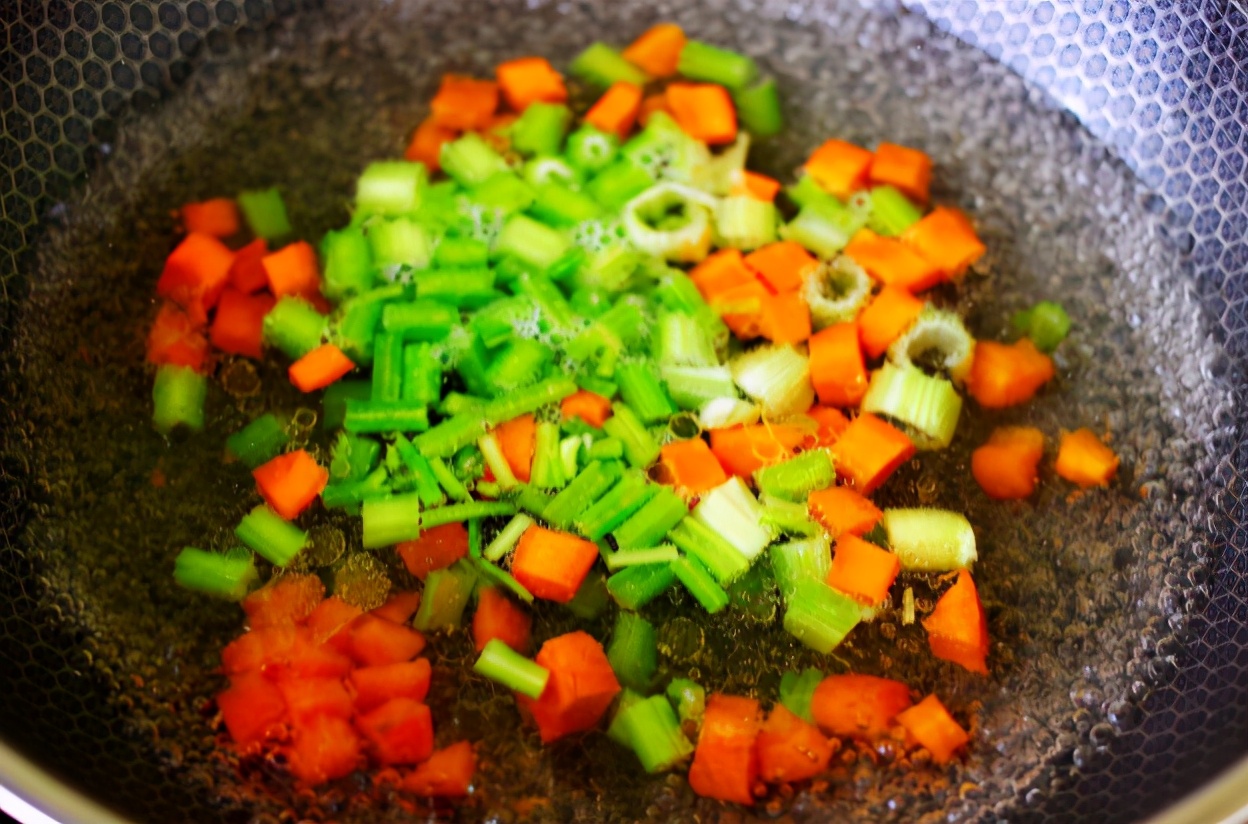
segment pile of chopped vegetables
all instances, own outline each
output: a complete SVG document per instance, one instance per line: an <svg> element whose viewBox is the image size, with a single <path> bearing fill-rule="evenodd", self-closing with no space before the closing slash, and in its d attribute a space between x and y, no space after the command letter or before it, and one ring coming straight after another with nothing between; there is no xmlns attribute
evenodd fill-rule
<svg viewBox="0 0 1248 824"><path fill-rule="evenodd" d="M924 623L932 655L986 676L990 637L970 568L978 557L973 527L961 513L919 508L878 509L870 495L918 451L949 447L966 395L988 410L1025 403L1056 374L1050 355L1071 327L1063 308L1045 301L1013 318L1022 335L1014 342L977 341L930 290L957 283L986 250L967 216L928 202L932 160L918 150L882 142L872 151L832 138L815 149L790 187L745 167L751 139L782 130L776 86L748 57L687 38L677 25L658 24L621 52L595 43L570 62L570 73L599 96L578 119L562 75L540 56L507 61L492 80L446 75L403 159L374 162L360 176L349 223L314 245L295 239L276 188L184 206L185 234L156 283L162 302L149 337L156 428L202 430L209 374L224 358L288 358L291 383L320 397L322 423L336 434L327 462L292 444L280 413L267 412L227 439L228 454L252 472L261 501L236 525L237 549L224 553L182 548L174 574L185 587L243 602L248 630L224 649L220 720L240 751L282 754L291 774L312 785L370 766L400 768L400 788L420 796L468 795L476 763L471 741L435 750L425 633L459 627L468 608L479 657L472 672L515 691L517 709L547 742L601 727L649 772L684 768L696 793L749 805L760 785L808 780L827 768L834 738L903 740L944 764L969 742L968 732L933 694L917 702L905 683L862 674L788 673L777 697L710 694L690 679L661 681L647 603L678 586L709 614L729 608L727 588L757 564L769 564L783 599L783 627L804 644L827 655L882 605L900 600L907 624L915 621L914 591L896 583L900 571L926 574L943 593ZM395 553L422 584L367 612L311 574L285 571L307 546L317 511L337 509L362 519L362 549ZM1027 498L1035 489L1046 440L1038 428L1001 427L971 457L972 476L992 498ZM619 610L608 644L580 630L547 639L532 657L530 603L538 598L575 607L604 588ZM1118 466L1113 453L1088 429L1062 434L1055 472L1081 486L1106 485Z"/></svg>

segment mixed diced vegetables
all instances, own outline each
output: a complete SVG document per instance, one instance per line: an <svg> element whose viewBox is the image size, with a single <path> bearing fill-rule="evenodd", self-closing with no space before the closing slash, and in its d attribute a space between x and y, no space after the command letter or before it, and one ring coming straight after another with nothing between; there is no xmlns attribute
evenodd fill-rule
<svg viewBox="0 0 1248 824"><path fill-rule="evenodd" d="M508 688L544 743L601 727L650 773L684 767L697 794L749 805L759 785L810 780L828 767L835 738L870 741L897 733L944 764L971 738L934 694L916 703L904 682L864 674L786 673L778 695L731 696L662 673L647 603L679 586L708 614L731 610L728 588L762 563L773 572L789 634L826 655L879 610L899 602L903 623L916 622L915 594L898 576L925 575L943 594L922 621L933 656L986 676L991 639L971 569L978 556L973 526L956 511L877 507L870 496L917 453L951 446L966 395L987 410L1025 403L1056 375L1051 354L1072 326L1062 306L1043 301L1012 318L1023 337L1011 342L977 341L936 290L956 285L987 250L964 213L928 202L933 163L921 150L882 142L873 151L835 138L815 147L792 186L745 167L751 141L782 130L777 85L749 57L689 38L674 24L658 24L621 52L597 42L570 62L570 73L597 98L578 118L564 76L540 56L501 63L493 80L446 75L401 160L375 161L360 175L349 222L314 245L296 238L277 188L185 205L180 214L186 233L155 285L162 302L148 339L157 430L202 429L212 367L220 358L282 358L298 391L318 394L331 445L292 447L282 409L264 413L226 440L227 453L252 473L261 501L233 528L238 547L222 554L188 546L176 557L175 578L186 587L242 602L249 627L221 655L230 685L217 698L227 734L242 751L281 752L296 777L313 785L367 766L397 767L402 790L446 798L470 793L476 760L470 741L436 749L425 634L462 627L467 610L478 658L471 672ZM387 554L422 583L367 611L313 575L288 571L322 511L342 511L361 520L361 549ZM1047 440L1038 428L1001 427L971 457L971 474L991 498L1031 497ZM1083 487L1108 484L1118 459L1089 429L1062 434L1055 472ZM546 639L532 656L534 600L563 604L575 615L598 615L610 600L618 610L608 644L580 629Z"/></svg>

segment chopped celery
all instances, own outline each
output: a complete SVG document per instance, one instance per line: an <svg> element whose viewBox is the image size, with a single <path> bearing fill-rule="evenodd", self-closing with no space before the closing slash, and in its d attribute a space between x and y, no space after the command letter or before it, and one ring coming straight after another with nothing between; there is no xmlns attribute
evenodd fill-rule
<svg viewBox="0 0 1248 824"><path fill-rule="evenodd" d="M761 404L763 414L771 419L804 412L814 403L814 392L810 378L808 357L795 347L782 345L763 345L739 355L729 364L735 382L748 397Z"/></svg>
<svg viewBox="0 0 1248 824"><path fill-rule="evenodd" d="M659 316L655 340L655 355L662 366L713 367L719 363L714 343L714 334L690 315L677 311L669 311Z"/></svg>
<svg viewBox="0 0 1248 824"><path fill-rule="evenodd" d="M533 216L549 226L565 228L572 227L585 221L596 219L602 215L602 210L598 203L587 195L572 189L560 182L550 181L540 185L536 191L536 198L530 210Z"/></svg>
<svg viewBox="0 0 1248 824"><path fill-rule="evenodd" d="M668 590L677 581L676 576L669 563L630 566L612 575L606 582L607 590L617 603L624 609L637 610Z"/></svg>
<svg viewBox="0 0 1248 824"><path fill-rule="evenodd" d="M1029 309L1016 313L1012 318L1012 326L1026 334L1040 351L1050 353L1066 338L1071 327L1071 320L1061 304L1050 301L1041 301Z"/></svg>
<svg viewBox="0 0 1248 824"><path fill-rule="evenodd" d="M776 239L776 226L778 215L775 204L747 195L732 195L722 199L716 209L715 235L719 246L748 250L754 249L772 242Z"/></svg>
<svg viewBox="0 0 1248 824"><path fill-rule="evenodd" d="M783 129L784 123L775 81L772 77L767 77L753 84L736 90L733 94L739 120L744 128L754 135L765 137L776 135Z"/></svg>
<svg viewBox="0 0 1248 824"><path fill-rule="evenodd" d="M700 727L705 709L706 699L706 692L704 688L694 681L684 678L675 678L670 682L665 691L666 696L682 723L696 728Z"/></svg>
<svg viewBox="0 0 1248 824"><path fill-rule="evenodd" d="M454 629L462 623L462 615L476 586L478 577L471 564L463 558L447 568L429 572L425 582L419 607L412 621L412 626L422 632L444 628Z"/></svg>
<svg viewBox="0 0 1248 824"><path fill-rule="evenodd" d="M807 646L823 654L828 654L838 646L862 618L861 607L850 598L837 592L822 581L802 580L795 584L791 594L787 599L783 623L785 630Z"/></svg>
<svg viewBox="0 0 1248 824"><path fill-rule="evenodd" d="M968 568L977 560L976 540L972 527L964 515L952 511L924 508L884 509L882 522L891 550L899 557L903 570L925 572L945 572Z"/></svg>
<svg viewBox="0 0 1248 824"><path fill-rule="evenodd" d="M174 578L177 583L186 588L235 601L241 600L258 579L252 555L246 550L224 554L208 552L198 548L187 546L180 551L175 561Z"/></svg>
<svg viewBox="0 0 1248 824"><path fill-rule="evenodd" d="M580 469L582 450L588 439L580 435L573 435L560 439L559 452L561 467L563 471L564 483L576 476Z"/></svg>
<svg viewBox="0 0 1248 824"><path fill-rule="evenodd" d="M526 413L534 412L543 406L558 402L577 391L576 383L571 377L559 376L547 379L490 402L482 411L486 424L492 427Z"/></svg>
<svg viewBox="0 0 1248 824"><path fill-rule="evenodd" d="M939 450L948 446L955 432L963 401L950 381L944 378L929 376L912 363L900 368L887 361L873 373L868 389L861 403L862 411L889 417L902 424L918 449Z"/></svg>
<svg viewBox="0 0 1248 824"><path fill-rule="evenodd" d="M811 313L812 325L817 329L840 323L853 321L870 299L874 282L863 268L847 256L841 255L805 276L803 294Z"/></svg>
<svg viewBox="0 0 1248 824"><path fill-rule="evenodd" d="M275 347L292 359L298 359L319 346L325 334L327 318L300 297L283 296L264 317L262 331L264 342Z"/></svg>
<svg viewBox="0 0 1248 824"><path fill-rule="evenodd" d="M810 492L825 488L833 483L835 475L831 458L825 450L814 449L782 462L759 469L754 474L755 483L760 492L792 501L804 501Z"/></svg>
<svg viewBox="0 0 1248 824"><path fill-rule="evenodd" d="M657 633L653 624L633 612L621 611L617 615L611 640L606 649L607 657L620 683L625 686L643 692L648 689L656 673L658 665Z"/></svg>
<svg viewBox="0 0 1248 824"><path fill-rule="evenodd" d="M459 312L452 306L442 302L425 298L409 301L388 303L384 306L381 317L381 326L384 331L397 334L406 342L418 341L435 342L442 340L459 324L460 318Z"/></svg>
<svg viewBox="0 0 1248 824"><path fill-rule="evenodd" d="M684 556L669 564L673 573L706 611L711 614L718 613L728 605L729 597L708 570L696 559L690 556Z"/></svg>
<svg viewBox="0 0 1248 824"><path fill-rule="evenodd" d="M362 511L363 531L362 546L367 549L381 548L419 537L421 530L421 502L417 492L363 501Z"/></svg>
<svg viewBox="0 0 1248 824"><path fill-rule="evenodd" d="M802 581L825 581L831 570L831 546L825 533L808 539L774 544L769 551L769 558L775 579L783 597L787 600L792 596L798 583Z"/></svg>
<svg viewBox="0 0 1248 824"><path fill-rule="evenodd" d="M487 244L474 238L443 236L435 249L432 262L435 268L449 270L475 270L488 266L489 256L489 248Z"/></svg>
<svg viewBox="0 0 1248 824"><path fill-rule="evenodd" d="M715 206L714 199L683 185L665 182L648 188L628 200L621 215L621 221L630 242L639 250L647 254L679 262L695 262L704 258L709 250L712 237L711 211Z"/></svg>
<svg viewBox="0 0 1248 824"><path fill-rule="evenodd" d="M632 470L623 474L619 481L595 503L575 517L574 524L578 532L595 542L601 540L638 510L657 492L657 487L647 481L643 473L637 470Z"/></svg>
<svg viewBox="0 0 1248 824"><path fill-rule="evenodd" d="M246 466L250 469L254 469L278 455L289 440L289 436L283 423L272 413L266 413L253 420L242 429L230 436L226 442L227 449Z"/></svg>
<svg viewBox="0 0 1248 824"><path fill-rule="evenodd" d="M796 242L821 258L832 258L848 244L852 236L865 224L866 220L832 197L828 201L812 202L802 207L796 217L779 229L779 237Z"/></svg>
<svg viewBox="0 0 1248 824"><path fill-rule="evenodd" d="M445 172L462 186L470 186L484 182L496 173L508 171L506 161L476 132L467 132L461 137L442 146L440 156L440 165Z"/></svg>
<svg viewBox="0 0 1248 824"><path fill-rule="evenodd" d="M522 174L526 182L538 189L549 183L556 183L578 189L583 182L583 174L562 157L536 157L526 162L523 167ZM569 147L576 133L568 138Z"/></svg>
<svg viewBox="0 0 1248 824"><path fill-rule="evenodd" d="M972 363L975 342L959 316L952 312L938 309L927 303L906 331L888 347L888 359L901 368L913 364L932 372L943 372L956 383L961 383L969 371Z"/></svg>
<svg viewBox="0 0 1248 824"><path fill-rule="evenodd" d="M678 73L690 79L719 84L734 90L741 89L757 77L757 67L753 59L739 53L724 49L696 40L688 40L681 51L678 66Z"/></svg>
<svg viewBox="0 0 1248 824"><path fill-rule="evenodd" d="M659 445L645 427L634 411L624 403L617 402L612 405L613 415L604 422L603 429L610 435L617 438L623 442L625 455L629 463L634 467L643 468L649 466L658 456L660 449Z"/></svg>
<svg viewBox="0 0 1248 824"><path fill-rule="evenodd" d="M481 414L469 412L446 419L416 437L413 441L414 446L424 455L429 458L444 458L453 455L462 448L474 443L486 433L488 425Z"/></svg>
<svg viewBox="0 0 1248 824"><path fill-rule="evenodd" d="M770 533L760 524L761 506L742 480L736 476L703 494L691 517L713 531L730 544L751 563L770 542Z"/></svg>
<svg viewBox="0 0 1248 824"><path fill-rule="evenodd" d="M627 203L654 185L654 177L649 171L626 158L619 158L596 173L585 186L585 191L609 212L618 212Z"/></svg>
<svg viewBox="0 0 1248 824"><path fill-rule="evenodd" d="M484 459L500 488L507 491L517 486L519 482L511 468L509 463L495 434L491 432L480 437L477 441L477 445Z"/></svg>
<svg viewBox="0 0 1248 824"><path fill-rule="evenodd" d="M667 487L659 487L653 496L639 509L610 533L617 547L625 549L650 547L655 545L674 527L684 518L688 510L684 501Z"/></svg>
<svg viewBox="0 0 1248 824"><path fill-rule="evenodd" d="M565 155L570 166L581 174L594 174L608 167L615 159L619 150L619 142L615 135L603 132L586 123L572 133L567 140Z"/></svg>
<svg viewBox="0 0 1248 824"><path fill-rule="evenodd" d="M658 423L666 420L677 411L663 384L656 375L655 370L651 364L639 361L620 365L616 370L615 376L622 400L633 410L642 421L648 424Z"/></svg>
<svg viewBox="0 0 1248 824"><path fill-rule="evenodd" d="M264 190L240 192L237 197L237 203L249 228L255 236L269 240L281 238L289 234L292 230L282 196L276 187Z"/></svg>
<svg viewBox="0 0 1248 824"><path fill-rule="evenodd" d="M760 523L774 531L800 537L813 537L821 531L821 527L809 518L806 506L802 503L797 503L763 494L760 501L764 505Z"/></svg>
<svg viewBox="0 0 1248 824"><path fill-rule="evenodd" d="M509 214L528 209L534 202L536 195L532 187L513 172L509 171L495 174L483 182L472 187L469 191L469 201L476 206L497 210L501 214ZM537 108L536 104L527 111L532 111Z"/></svg>
<svg viewBox="0 0 1248 824"><path fill-rule="evenodd" d="M586 460L595 462L602 461L614 461L623 457L623 443L616 438L608 437L595 440L585 451Z"/></svg>
<svg viewBox="0 0 1248 824"><path fill-rule="evenodd" d="M871 213L868 222L868 227L882 236L897 236L922 218L922 211L897 189L891 186L886 185L873 187L870 192Z"/></svg>
<svg viewBox="0 0 1248 824"><path fill-rule="evenodd" d="M628 708L644 699L644 697L631 689L624 687L620 692L616 701L616 707L611 721L606 731L608 738L620 745L626 747L631 747L629 732L625 726L623 715Z"/></svg>
<svg viewBox="0 0 1248 824"><path fill-rule="evenodd" d="M743 575L749 568L750 560L725 538L707 525L690 517L686 517L669 532L669 540L689 556L697 559L719 582L728 583Z"/></svg>
<svg viewBox="0 0 1248 824"><path fill-rule="evenodd" d="M497 638L492 638L486 643L473 667L473 671L499 683L508 688L534 699L539 698L546 686L550 673L546 668L512 650L506 643Z"/></svg>
<svg viewBox="0 0 1248 824"><path fill-rule="evenodd" d="M657 773L677 767L694 752L694 746L685 735L673 708L664 695L655 695L643 700L635 701L620 709L617 718L619 733L633 750L647 773Z"/></svg>
<svg viewBox="0 0 1248 824"><path fill-rule="evenodd" d="M199 432L204 426L204 404L207 393L207 379L191 368L170 364L162 364L157 369L152 391L153 405L153 424L159 433L168 434L180 425Z"/></svg>
<svg viewBox="0 0 1248 824"><path fill-rule="evenodd" d="M470 494L464 484L455 474L442 458L433 457L428 459L430 468L438 482L449 498L457 502L465 503L471 500Z"/></svg>
<svg viewBox="0 0 1248 824"><path fill-rule="evenodd" d="M583 512L608 491L619 478L621 473L619 463L615 461L593 461L583 470L546 506L542 516L553 526L566 529L571 526L577 515Z"/></svg>
<svg viewBox="0 0 1248 824"><path fill-rule="evenodd" d="M402 364L402 383L400 399L428 406L438 402L441 396L443 376L442 365L434 355L432 346L428 343L417 342L406 344L403 351Z"/></svg>
<svg viewBox="0 0 1248 824"><path fill-rule="evenodd" d="M500 561L515 548L520 538L528 528L534 525L534 520L524 513L516 513L503 529L499 531L483 551L483 557L492 562L496 563Z"/></svg>
<svg viewBox="0 0 1248 824"><path fill-rule="evenodd" d="M799 673L789 671L782 675L779 690L779 702L795 715L809 723L814 723L811 706L815 690L825 677L823 672L814 668L808 668Z"/></svg>
<svg viewBox="0 0 1248 824"><path fill-rule="evenodd" d="M421 528L431 528L451 523L461 523L476 518L509 516L515 513L516 508L513 504L502 501L473 501L453 504L425 510L421 515Z"/></svg>
<svg viewBox="0 0 1248 824"><path fill-rule="evenodd" d="M510 128L511 146L517 151L531 156L550 155L558 154L562 146L566 132L573 119L570 109L562 104L537 102L528 106Z"/></svg>
<svg viewBox="0 0 1248 824"><path fill-rule="evenodd" d="M372 378L373 391L370 399L375 402L384 403L394 403L401 399L403 383L404 340L399 334L387 333L377 336L374 346L374 360Z"/></svg>
<svg viewBox="0 0 1248 824"><path fill-rule="evenodd" d="M585 578L574 597L565 606L572 614L584 620L594 620L607 608L611 596L606 585L606 580L602 573L596 569L592 569Z"/></svg>
<svg viewBox="0 0 1248 824"><path fill-rule="evenodd" d="M566 484L559 449L559 424L547 421L539 421L536 426L530 483L535 487L541 489L560 489Z"/></svg>
<svg viewBox="0 0 1248 824"><path fill-rule="evenodd" d="M760 419L761 410L758 405L738 398L735 394L731 397L713 398L705 402L698 411L698 420L702 428L709 430L756 423Z"/></svg>
<svg viewBox="0 0 1248 824"><path fill-rule="evenodd" d="M371 396L371 381L366 380L341 380L334 383L325 389L322 398L321 428L327 431L331 431L340 427L345 417L347 400L368 400Z"/></svg>
<svg viewBox="0 0 1248 824"><path fill-rule="evenodd" d="M347 431L358 434L401 432L423 432L429 428L427 407L410 401L378 402L350 399L346 400L346 411L342 425Z"/></svg>
<svg viewBox="0 0 1248 824"><path fill-rule="evenodd" d="M445 503L446 498L429 463L402 434L396 433L394 437L394 447L407 474L415 488L420 500L421 506L425 508L438 507Z"/></svg>
<svg viewBox="0 0 1248 824"><path fill-rule="evenodd" d="M359 214L366 215L374 214L392 216L412 213L419 207L421 191L427 180L426 168L422 163L401 161L377 161L368 165L357 181L356 209Z"/></svg>
<svg viewBox="0 0 1248 824"><path fill-rule="evenodd" d="M326 297L338 301L350 296L366 292L374 286L375 272L372 257L372 247L362 229L358 227L347 227L339 231L331 231L326 234L322 242L323 276L322 290Z"/></svg>
<svg viewBox="0 0 1248 824"><path fill-rule="evenodd" d="M235 536L247 546L277 566L286 566L308 542L306 533L284 520L265 505L259 505L241 519L235 530Z"/></svg>
<svg viewBox="0 0 1248 824"><path fill-rule="evenodd" d="M332 448L329 471L331 480L337 482L345 481L349 482L361 480L375 468L381 451L381 445L374 439L356 435L340 430Z"/></svg>
<svg viewBox="0 0 1248 824"><path fill-rule="evenodd" d="M388 473L385 467L378 467L363 479L356 481L330 482L321 493L321 500L326 509L342 508L347 510L352 514L358 514L360 505L365 501L387 497L390 492L388 485L389 481Z"/></svg>
<svg viewBox="0 0 1248 824"><path fill-rule="evenodd" d="M675 546L668 544L660 546L636 549L623 548L607 557L606 562L608 570L614 572L632 566L651 564L668 563L680 556Z"/></svg>
<svg viewBox="0 0 1248 824"><path fill-rule="evenodd" d="M428 230L410 218L401 217L368 225L368 236L376 265L390 280L398 268L404 266L416 269L426 268L432 259L433 241Z"/></svg>
<svg viewBox="0 0 1248 824"><path fill-rule="evenodd" d="M570 71L579 78L602 87L607 87L618 82L625 82L644 87L648 79L645 73L620 55L618 51L601 42L595 42L574 58L569 66Z"/></svg>

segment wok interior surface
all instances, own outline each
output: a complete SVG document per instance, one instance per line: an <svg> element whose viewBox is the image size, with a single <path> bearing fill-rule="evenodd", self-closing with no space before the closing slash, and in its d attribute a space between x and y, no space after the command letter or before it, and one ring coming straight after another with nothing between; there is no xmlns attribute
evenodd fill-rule
<svg viewBox="0 0 1248 824"><path fill-rule="evenodd" d="M953 449L912 461L890 484L883 503L918 503L964 510L977 529L981 559L975 570L994 642L989 680L933 663L920 630L888 614L856 631L831 661L803 649L780 629L768 593L743 595L732 621L714 620L674 598L654 606L664 667L716 689L775 699L780 672L810 665L888 675L939 695L975 722L976 741L964 765L909 770L891 750L844 759L825 788L774 796L757 814L805 820L1132 820L1175 798L1248 747L1248 594L1238 475L1244 469L1238 316L1210 314L1210 284L1172 203L1146 187L1105 146L1009 69L910 13L865 9L855 3L530 4L464 0L454 3L331 2L305 10L260 4L160 5L145 31L135 13L70 10L61 38L65 59L82 67L67 88L92 89L90 60L73 60L70 32L112 36L121 47L136 31L157 64L155 27L199 37L199 50L164 65L164 83L182 88L132 112L119 102L88 140L98 157L87 182L64 203L41 202L39 247L5 283L8 343L3 360L3 536L0 563L0 726L6 738L137 820L413 820L393 798L373 797L363 778L315 796L290 790L269 764L236 761L216 747L211 722L219 649L241 626L239 610L180 591L169 576L179 546L228 546L230 528L249 506L250 478L221 460L223 437L272 404L296 405L279 368L259 366L260 394L213 388L205 434L167 443L149 427L150 377L141 364L155 278L175 236L170 211L183 202L275 184L284 190L297 235L313 240L345 220L352 180L369 160L398 154L443 71L486 74L499 59L533 52L563 63L593 39L623 42L657 19L674 19L697 37L750 52L780 81L791 127L781 139L760 143L752 154L770 172L787 177L810 148L830 134L870 146L883 139L925 148L938 163L934 198L972 212L990 252L958 291L948 293L978 337L1004 338L1010 313L1044 297L1063 301L1076 329L1058 353L1059 380L1026 409L988 415L968 403ZM715 820L721 808L691 795L682 777L646 778L601 735L545 749L521 729L511 696L463 673L473 653L463 633L432 639L438 741L480 740L479 786L464 818L567 820ZM995 424L1109 431L1124 467L1110 489L1076 496L1047 470L1035 500L1015 505L988 502L969 477L968 454ZM538 641L570 626L557 609L539 614ZM29 239L8 222L7 247L18 252ZM39 170L33 150L4 161ZM61 113L66 142L80 119ZM354 555L349 552L319 570L332 574ZM117 60L102 82L120 85ZM38 103L56 118L54 95Z"/></svg>

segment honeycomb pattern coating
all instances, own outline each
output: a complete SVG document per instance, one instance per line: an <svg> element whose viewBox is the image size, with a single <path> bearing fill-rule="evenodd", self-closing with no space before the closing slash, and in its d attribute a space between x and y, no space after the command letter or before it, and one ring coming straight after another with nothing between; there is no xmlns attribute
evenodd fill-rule
<svg viewBox="0 0 1248 824"><path fill-rule="evenodd" d="M342 44L367 44L393 56L409 41L449 51L446 60L419 53L395 79L421 95L419 68L485 67L514 41L583 43L587 25L634 31L656 17L674 17L706 37L751 49L790 85L860 80L847 98L816 97L842 121L809 124L768 159L781 170L823 129L833 127L863 141L885 134L930 143L946 171L944 197L979 193L967 203L1002 250L1029 220L1095 245L1095 227L1061 225L1062 213L1036 204L1047 195L1086 198L1080 179L1105 201L1102 213L1079 201L1069 214L1111 222L1108 267L1155 277L1149 264L1179 254L1210 320L1212 340L1157 336L1161 319L1192 321L1182 300L1126 286L1153 315L1135 319L1127 306L1085 316L1115 337L1109 349L1074 350L1070 370L1093 376L1098 355L1131 352L1156 370L1163 341L1192 369L1175 384L1138 374L1138 389L1079 398L1099 409L1147 397L1190 406L1189 420L1171 424L1168 441L1123 444L1133 469L1117 492L1129 492L1132 479L1165 493L1143 516L1092 503L1079 515L1094 533L1128 536L1093 559L1084 580L1069 573L1033 590L1058 615L1078 615L1097 652L1080 653L1078 638L1036 643L1037 665L1016 662L1020 694L1036 688L1026 674L1060 673L1073 679L1056 705L1047 697L1028 708L1043 720L1016 757L970 764L982 788L964 795L929 788L873 800L872 817L905 820L1131 820L1188 789L1241 752L1248 740L1248 545L1240 475L1248 465L1243 438L1243 358L1248 331L1242 190L1244 66L1243 17L1229 5L1103 2L915 2L911 6L1021 74L1032 88L932 32L923 19L881 20L850 4L769 3L607 10L592 4L536 5L526 19L510 3L472 2L465 17L434 7L393 21L446 34L435 38L370 26L343 5L228 2L28 4L3 9L3 196L0 328L9 337L17 305L31 287L13 274L37 270L26 250L40 237L39 224L66 222L68 232L42 261L59 285L92 258L66 254L67 238L83 246L126 235L114 208L95 201L64 203L73 185L91 171L93 192L112 197L162 164L132 157L148 118L192 150L197 142L171 128L171 113L207 129L211 120L185 104L189 93L226 110L223 91L242 89L240 55L255 60L260 84L284 72L307 104L335 86L308 68L318 56L358 68L372 65ZM67 515L37 529L45 546L71 546L84 517L66 501L125 504L128 488L113 476L144 467L143 433L127 432L139 445L88 461L76 455L63 422L6 402L0 522L0 665L11 700L0 712L5 733L139 820L247 820L248 787L229 787L227 764L204 779L211 749L195 731L204 684L179 675L206 671L211 650L162 634L166 661L149 660L157 645L126 637L104 607L127 596L101 580L126 564L96 569L30 547L21 529L30 516ZM1023 172L978 169L999 148L984 121L1006 112L1042 130L1072 167L1063 173L1019 160L1038 182L1031 189ZM895 114L907 82L932 77L964 84L985 100L932 120L966 128L962 143ZM141 394L142 379L120 356L136 351L111 304L78 300L68 314L77 319L106 304L115 316L106 331L121 352L104 379L76 375L48 382L78 389L92 415L116 415L107 396L119 386ZM168 232L160 213L183 198L207 194L184 167L120 212L143 232ZM1049 109L1055 104L1070 111L1144 182L1138 193L1111 160ZM648 817L686 818L690 800L677 787L649 788ZM135 265L115 272L136 290L149 280L160 239L139 247ZM3 362L4 392L30 391L32 351ZM411 118L396 116L391 136L366 132L354 151L392 151ZM1101 262L1053 252L1065 284L1100 270ZM1018 704L997 699L984 723L1008 739ZM998 527L998 568L1027 572L1004 544L1031 536ZM1044 534L1044 552L1073 569L1090 560ZM140 578L163 608L175 597L158 569ZM325 13L342 28L341 37L287 23ZM801 797L790 808L795 820L818 820L821 806ZM122 560L137 542L116 534L99 536ZM898 60L899 80L870 69L870 58ZM411 106L383 93L369 102L408 116ZM1024 622L1003 608L993 612L994 631ZM55 312L59 291L36 290L36 305ZM1135 419L1122 410L1110 428L1128 438ZM1024 200L1016 215L998 193L1011 185ZM1022 131L1008 136L1023 150L1044 148ZM63 451L37 455L44 429ZM573 792L562 812L595 810ZM1108 277L1096 283L1107 303L1120 287ZM1121 216L1148 224L1142 232L1112 224ZM1068 587L1089 603L1068 603L1053 588ZM1117 588L1108 603L1096 602L1097 583ZM228 633L232 617L212 617L212 630ZM554 756L564 770L581 775L567 753ZM758 32L748 22L761 14L775 31ZM1145 412L1139 429L1166 435ZM320 214L306 216L308 231L328 225ZM922 466L904 480L924 489ZM204 617L186 608L170 624ZM1042 765L1023 775L1024 752ZM1040 418L1061 423L1057 409L1041 409ZM270 45L288 58L260 59ZM1038 239L1022 236L1019 248L1034 250Z"/></svg>

